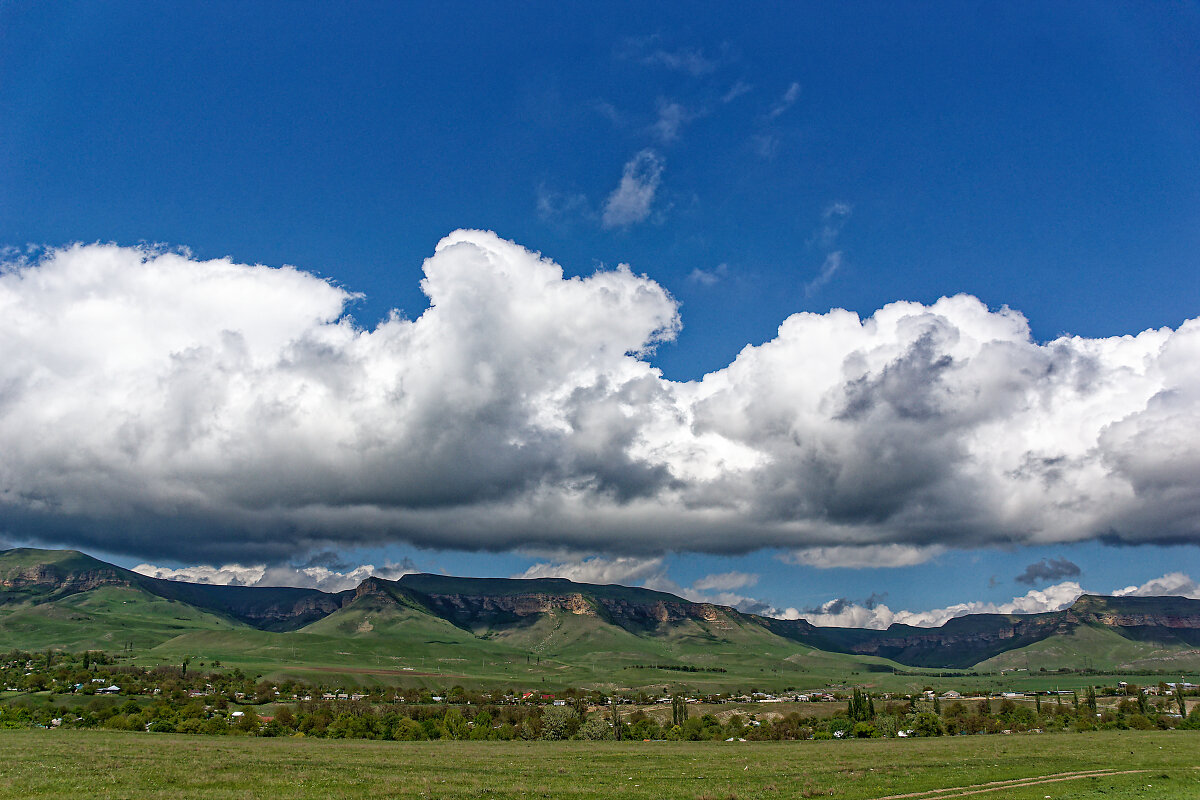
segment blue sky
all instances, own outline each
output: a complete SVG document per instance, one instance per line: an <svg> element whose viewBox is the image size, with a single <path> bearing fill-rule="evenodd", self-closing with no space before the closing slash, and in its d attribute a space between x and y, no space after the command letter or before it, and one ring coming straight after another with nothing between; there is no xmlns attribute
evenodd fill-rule
<svg viewBox="0 0 1200 800"><path fill-rule="evenodd" d="M0 11L0 231L10 277L73 242L188 248L193 260L296 267L356 294L343 308L366 331L397 309L414 321L429 307L422 264L452 230L482 229L555 261L568 279L628 265L674 299L677 329L639 357L673 387L725 369L744 347L774 341L789 315L843 308L867 318L896 300L924 304L965 292L996 313L1007 305L1027 320L1031 348L1070 334L1090 341L1179 326L1197 316L1200 297L1200 11L1195 4L1021 4L685 5L477 4L163 4L5 3ZM469 574L519 574L532 567L634 557L630 578L687 587L726 572L725 589L784 610L883 594L892 610L996 602L1067 580L1103 592L1174 572L1197 573L1196 461L1166 451L1197 412L1194 366L1177 336L1173 355L1148 378L1142 399L1126 398L1120 371L1133 356L1085 343L1076 349L1114 372L1085 408L1107 407L1112 425L1136 412L1161 413L1067 478L1074 494L1046 500L1056 510L1131 493L1142 503L1064 521L1042 508L1028 525L985 521L999 495L943 515L949 488L932 501L869 510L863 496L924 489L866 484L816 513L788 511L805 529L728 529L745 546L725 546L706 518L655 538L667 515L650 524L620 499L610 525L638 531L636 541L563 531L586 516L509 522L546 528L528 542L492 531L483 505L505 490L463 450L454 459L480 493L443 502L482 516L382 523L372 536L344 532L365 522L338 518L314 535L294 533L304 522L271 520L258 551L239 550L206 529L242 530L262 509L321 494L304 476L276 476L277 499L265 488L250 501L216 490L174 517L160 496L140 495L105 513L84 510L89 491L114 492L61 481L68 456L48 445L6 472L7 540L82 545L128 563L305 562L315 551L336 550L345 564L394 562ZM921 547L923 563L887 568L820 568L788 555L798 547L843 542ZM595 474L643 500L653 478L626 487L628 473L683 469L629 450ZM1042 559L1066 559L1080 569L1033 585L1013 578ZM374 489L369 504L410 511L444 501ZM173 551L124 531L174 525ZM15 326L1 342L31 354L32 329ZM127 488L138 471L124 462L97 470ZM790 501L778 491L747 513L773 515ZM615 316L661 318L662 308L614 306ZM1103 468L1126 483L1090 489L1091 469ZM991 428L973 430L945 453L978 446ZM1054 428L1076 413L1060 403L1040 424ZM1037 455L1045 465L1084 456L1069 448ZM763 450L765 427L738 440L738 447ZM198 488L216 467L180 467ZM1134 452L1164 455L1134 476ZM135 300L168 312L171 294ZM968 311L944 312L963 337ZM790 486L796 471L753 480ZM34 308L31 296L12 289L14 308ZM30 358L13 381L51 363ZM1179 485L1162 489L1150 475L1170 474ZM66 376L59 397L85 391ZM30 424L0 407L13 431ZM248 308L273 301L240 293ZM418 485L409 469L389 479ZM442 407L460 402L447 387Z"/></svg>

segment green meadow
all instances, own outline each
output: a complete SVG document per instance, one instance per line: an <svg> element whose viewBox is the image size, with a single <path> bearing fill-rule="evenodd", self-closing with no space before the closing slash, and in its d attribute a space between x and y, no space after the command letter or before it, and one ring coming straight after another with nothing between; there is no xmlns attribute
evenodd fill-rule
<svg viewBox="0 0 1200 800"><path fill-rule="evenodd" d="M1200 796L1200 732L1114 731L1083 734L994 736L912 740L809 741L780 743L588 742L398 742L181 736L74 730L0 730L0 796L18 798L282 798L597 798L729 800L829 797L864 800L905 795L910 800L971 796L1027 800L1050 798L1195 798Z"/></svg>

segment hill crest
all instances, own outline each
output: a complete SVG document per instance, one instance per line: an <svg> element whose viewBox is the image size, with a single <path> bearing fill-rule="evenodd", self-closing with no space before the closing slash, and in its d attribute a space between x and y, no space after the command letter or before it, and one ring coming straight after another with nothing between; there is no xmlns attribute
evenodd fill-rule
<svg viewBox="0 0 1200 800"><path fill-rule="evenodd" d="M562 578L480 578L414 573L392 580L370 576L354 590L333 593L298 587L252 587L189 583L149 577L75 551L21 548L0 552L0 616L15 607L49 604L109 586L128 587L262 631L297 631L334 615L360 599L374 594L399 604L412 619L429 617L430 624L450 625L473 637L507 636L517 629L531 630L547 618L559 620L550 627L558 631L567 619L594 620L578 630L603 631L663 642L679 635L714 642L727 641L733 631L833 653L882 658L908 666L963 668L1052 637L1069 635L1081 626L1115 631L1127 639L1193 647L1200 644L1200 601L1179 597L1109 597L1084 594L1068 609L1037 614L982 614L957 617L934 629L894 625L885 630L816 627L805 620L783 620L746 614L726 606L691 601L673 594L638 587L581 583Z"/></svg>

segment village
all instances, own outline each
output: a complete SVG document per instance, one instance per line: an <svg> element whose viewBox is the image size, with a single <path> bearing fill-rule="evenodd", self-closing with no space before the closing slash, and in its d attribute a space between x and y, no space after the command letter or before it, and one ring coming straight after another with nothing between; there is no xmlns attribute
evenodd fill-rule
<svg viewBox="0 0 1200 800"><path fill-rule="evenodd" d="M620 691L568 688L552 692L527 689L473 690L457 685L447 688L323 686L290 680L275 682L234 669L192 667L188 664L150 669L125 665L111 655L97 651L75 654L9 652L0 664L0 727L79 727L196 734L391 739L553 739L710 740L896 738L970 734L1135 729L1200 728L1200 685L1184 680L1134 684L1124 680L1079 690L1001 691L984 694L929 687L919 693L873 692L864 687L830 686L807 690L702 694L643 689Z"/></svg>

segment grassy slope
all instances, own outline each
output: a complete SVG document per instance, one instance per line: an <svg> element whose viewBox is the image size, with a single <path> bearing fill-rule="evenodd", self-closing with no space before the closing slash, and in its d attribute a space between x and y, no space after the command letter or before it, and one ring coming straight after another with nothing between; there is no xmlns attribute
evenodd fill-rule
<svg viewBox="0 0 1200 800"><path fill-rule="evenodd" d="M184 656L236 666L274 676L288 675L324 683L343 679L358 684L394 684L443 685L447 682L490 683L511 679L522 656L508 648L480 639L446 621L384 597L368 595L296 632L245 630L235 632L198 632L179 636L142 655L142 663L174 662Z"/></svg>
<svg viewBox="0 0 1200 800"><path fill-rule="evenodd" d="M53 565L69 571L84 571L99 568L111 567L111 565L75 550L49 550L33 548L15 548L0 552L0 570L6 570L10 568L23 568L41 565Z"/></svg>
<svg viewBox="0 0 1200 800"><path fill-rule="evenodd" d="M0 618L0 638L6 647L38 650L49 646L71 650L98 649L118 651L130 640L138 650L153 647L186 632L199 630L246 633L248 628L180 602L173 602L133 587L105 586L45 603L19 606Z"/></svg>
<svg viewBox="0 0 1200 800"><path fill-rule="evenodd" d="M1193 732L1111 732L1088 734L958 737L950 739L759 743L420 742L412 743L182 736L92 731L0 731L0 796L31 798L87 797L110 798L362 798L488 798L555 797L589 800L614 797L678 800L734 797L745 800L822 796L858 800L915 792L945 798L995 780L1025 783L976 796L1032 800L1050 797L1175 800L1200 796L1200 770L1194 769L1200 736ZM1030 783L1070 773L1102 770L1110 774L1051 783Z"/></svg>
<svg viewBox="0 0 1200 800"><path fill-rule="evenodd" d="M364 595L346 607L296 632L274 633L254 630L189 632L139 655L139 664L173 663L188 655L204 663L219 659L223 664L275 676L291 675L323 683L396 684L447 688L453 684L514 688L589 686L628 689L670 686L679 691L717 691L726 689L812 687L873 674L867 664L883 660L824 653L774 636L752 623L688 623L666 629L658 636L638 637L595 616L557 612L531 617L528 625L506 626L477 636L414 607L377 595ZM659 664L720 666L727 671L686 673L637 665Z"/></svg>
<svg viewBox="0 0 1200 800"><path fill-rule="evenodd" d="M43 567L47 573L61 579L68 575L90 572L108 571L116 573L122 570L85 554L72 550L44 550L32 548L16 548L0 552L0 582L5 582L32 567ZM16 610L23 604L51 599L56 595L42 586L24 586L19 588L0 588L0 615L6 615Z"/></svg>
<svg viewBox="0 0 1200 800"><path fill-rule="evenodd" d="M1102 670L1177 669L1188 671L1200 670L1200 650L1176 645L1164 645L1127 638L1113 629L1098 625L1081 625L1069 634L1055 636L1018 649L1006 652L981 662L976 669L990 671L1003 669L1022 668L1053 670L1062 667L1077 668L1087 664L1089 668Z"/></svg>

